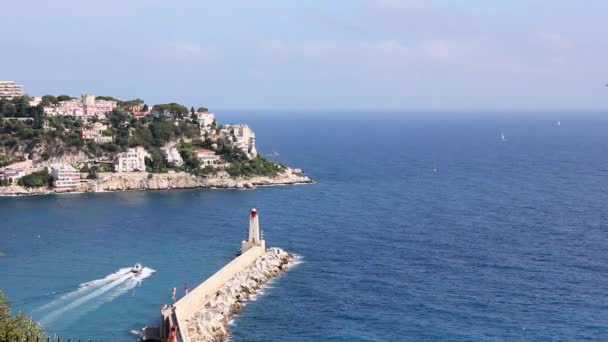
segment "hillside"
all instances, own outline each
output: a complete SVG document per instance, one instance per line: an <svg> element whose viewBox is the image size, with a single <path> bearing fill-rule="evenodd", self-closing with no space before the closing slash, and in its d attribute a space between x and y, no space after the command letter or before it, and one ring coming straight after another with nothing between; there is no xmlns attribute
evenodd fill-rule
<svg viewBox="0 0 608 342"><path fill-rule="evenodd" d="M231 177L248 176L275 176L286 168L282 165L269 161L255 153L250 153L240 145L230 125L222 126L217 123L212 113L208 113L206 108L201 108L197 111L175 103L154 105L151 110L141 100L121 101L109 96L97 97L95 101L116 104L112 110L102 115L66 115L60 111L69 106L78 105L78 99L63 95L56 97L46 95L35 106L27 95L10 100L0 98L0 167L24 160L32 160L35 166L46 166L58 162L68 163L82 171L94 175L98 172L114 172L113 163L119 154L139 145L146 150L145 171L156 173L172 171L183 171L202 177L213 175L220 171L226 171ZM202 149L212 151L218 156L213 165L203 165L196 152ZM167 149L175 148L184 162L177 165L167 160ZM211 117L214 121L204 121Z"/></svg>

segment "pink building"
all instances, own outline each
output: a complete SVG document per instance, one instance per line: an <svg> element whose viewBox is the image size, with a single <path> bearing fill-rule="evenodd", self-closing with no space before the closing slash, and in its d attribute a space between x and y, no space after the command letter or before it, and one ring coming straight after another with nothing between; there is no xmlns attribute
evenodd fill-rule
<svg viewBox="0 0 608 342"><path fill-rule="evenodd" d="M96 100L95 95L91 94L83 94L80 100L74 99L67 101L61 101L55 106L45 106L43 109L45 114L52 116L58 115L59 116L73 116L77 117L88 116L86 117L96 116L100 118L104 118L106 113L111 112L117 105L116 101Z"/></svg>

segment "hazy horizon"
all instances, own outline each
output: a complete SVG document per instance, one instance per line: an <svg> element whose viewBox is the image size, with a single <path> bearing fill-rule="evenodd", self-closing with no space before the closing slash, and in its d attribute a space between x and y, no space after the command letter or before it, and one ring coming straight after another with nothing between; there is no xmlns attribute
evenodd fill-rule
<svg viewBox="0 0 608 342"><path fill-rule="evenodd" d="M236 0L231 2L138 0L126 2L111 0L102 4L71 0L54 1L28 0L4 4L0 19L11 32L0 37L4 52L0 69L0 79L16 80L29 95L64 94L75 96L87 92L126 99L141 98L148 103L178 102L188 106L205 106L215 111L228 110L284 111L289 110L334 111L348 110L405 112L422 111L434 112L503 111L529 112L550 111L608 111L608 63L608 42L600 39L608 34L603 14L608 12L608 1L591 0L584 3L566 1L518 0L503 2L470 1L458 4L445 0L350 0L297 2Z"/></svg>

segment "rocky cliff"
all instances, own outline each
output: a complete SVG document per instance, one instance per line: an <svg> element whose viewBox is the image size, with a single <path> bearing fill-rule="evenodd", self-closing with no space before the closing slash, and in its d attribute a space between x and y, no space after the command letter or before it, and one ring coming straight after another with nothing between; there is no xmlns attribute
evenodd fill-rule
<svg viewBox="0 0 608 342"><path fill-rule="evenodd" d="M223 171L212 177L197 177L186 172L164 173L133 172L129 173L97 173L97 180L90 180L77 189L69 189L27 188L14 185L0 188L0 196L23 195L35 195L76 191L93 192L139 190L155 190L201 188L248 189L253 189L259 186L302 184L313 183L310 178L302 174L300 169L287 169L275 177L263 177L233 178Z"/></svg>
<svg viewBox="0 0 608 342"><path fill-rule="evenodd" d="M228 322L233 315L240 310L249 297L257 292L261 286L280 273L288 268L295 257L279 248L269 248L266 253L258 258L248 267L237 274L220 289L203 307L190 318L186 320L187 324L186 331L189 340L193 342L211 342L224 340L228 333Z"/></svg>

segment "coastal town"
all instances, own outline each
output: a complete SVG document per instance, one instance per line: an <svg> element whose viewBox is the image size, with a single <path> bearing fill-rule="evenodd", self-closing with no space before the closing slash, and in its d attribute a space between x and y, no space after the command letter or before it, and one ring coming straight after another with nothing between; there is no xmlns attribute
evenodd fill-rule
<svg viewBox="0 0 608 342"><path fill-rule="evenodd" d="M0 195L23 195L56 192L189 188L206 187L231 188L253 188L258 185L309 183L310 179L297 170L266 159L257 152L255 132L246 124L220 124L213 113L203 106L196 109L175 103L149 105L140 99L124 101L111 97L84 93L77 97L62 95L28 96L22 86L13 81L0 81Z"/></svg>

